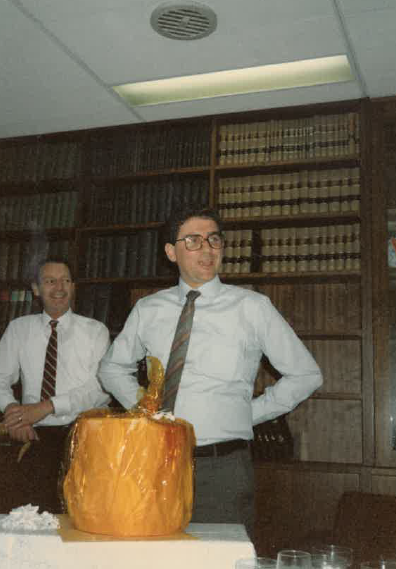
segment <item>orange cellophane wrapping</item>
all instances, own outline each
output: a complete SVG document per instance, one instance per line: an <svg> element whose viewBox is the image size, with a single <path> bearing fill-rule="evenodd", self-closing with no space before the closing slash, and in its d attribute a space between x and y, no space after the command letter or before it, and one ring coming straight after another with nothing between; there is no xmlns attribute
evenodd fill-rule
<svg viewBox="0 0 396 569"><path fill-rule="evenodd" d="M80 416L75 426L70 443L70 465L63 484L64 496L69 516L77 529L87 532L124 537L167 535L183 530L191 520L193 501L193 450L195 439L193 426L181 419L170 420L164 417L157 419L142 410L131 411L123 415L101 410L94 410Z"/></svg>

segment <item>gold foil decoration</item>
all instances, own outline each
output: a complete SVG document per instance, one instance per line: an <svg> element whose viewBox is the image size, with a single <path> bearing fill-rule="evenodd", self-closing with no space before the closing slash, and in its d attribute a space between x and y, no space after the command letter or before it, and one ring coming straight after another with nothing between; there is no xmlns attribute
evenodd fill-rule
<svg viewBox="0 0 396 569"><path fill-rule="evenodd" d="M151 356L147 356L147 372L149 383L147 389L141 388L140 392L141 396L138 401L137 408L139 410L146 410L151 413L156 413L162 406L164 387L165 373L164 368L161 362L158 358Z"/></svg>
<svg viewBox="0 0 396 569"><path fill-rule="evenodd" d="M28 442L24 443L19 451L17 458L17 463L19 463L22 459L24 455L29 449L31 445L31 441L26 441ZM7 429L3 423L0 423L0 436L4 436L8 434L8 433Z"/></svg>

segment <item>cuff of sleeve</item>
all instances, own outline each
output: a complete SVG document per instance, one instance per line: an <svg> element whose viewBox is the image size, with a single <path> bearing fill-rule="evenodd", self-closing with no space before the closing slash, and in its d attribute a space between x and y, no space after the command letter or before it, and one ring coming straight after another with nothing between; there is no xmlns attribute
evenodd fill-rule
<svg viewBox="0 0 396 569"><path fill-rule="evenodd" d="M53 404L54 410L54 415L56 416L63 415L67 415L71 413L70 408L70 403L69 396L67 395L59 395L51 398Z"/></svg>
<svg viewBox="0 0 396 569"><path fill-rule="evenodd" d="M252 421L254 426L264 421L268 421L274 419L283 414L290 412L293 407L275 400L273 394L273 388L271 386L266 388L264 394L252 400Z"/></svg>
<svg viewBox="0 0 396 569"><path fill-rule="evenodd" d="M1 405L0 409L3 414L7 406L11 404L15 404L19 405L20 404L17 400L12 397L2 399Z"/></svg>

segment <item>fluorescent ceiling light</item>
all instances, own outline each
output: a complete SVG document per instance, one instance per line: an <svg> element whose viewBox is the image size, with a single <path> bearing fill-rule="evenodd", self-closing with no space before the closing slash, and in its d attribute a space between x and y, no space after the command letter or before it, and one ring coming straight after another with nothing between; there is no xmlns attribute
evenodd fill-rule
<svg viewBox="0 0 396 569"><path fill-rule="evenodd" d="M196 75L113 86L114 90L132 106L143 106L182 101L186 101L223 96L293 88L350 81L354 79L348 60L344 55L292 62Z"/></svg>

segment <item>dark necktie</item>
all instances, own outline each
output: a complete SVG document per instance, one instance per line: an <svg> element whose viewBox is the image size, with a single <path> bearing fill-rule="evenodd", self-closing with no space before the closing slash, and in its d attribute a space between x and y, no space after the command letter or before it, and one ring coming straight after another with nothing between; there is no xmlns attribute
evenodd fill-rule
<svg viewBox="0 0 396 569"><path fill-rule="evenodd" d="M180 315L172 345L165 375L165 389L163 401L163 407L173 411L180 381L185 361L189 343L191 331L195 308L195 299L202 293L191 289L187 295L187 299Z"/></svg>
<svg viewBox="0 0 396 569"><path fill-rule="evenodd" d="M57 332L56 327L59 321L53 320L50 321L51 329L51 334L48 342L44 366L43 379L41 391L41 401L52 398L55 394L57 362Z"/></svg>

